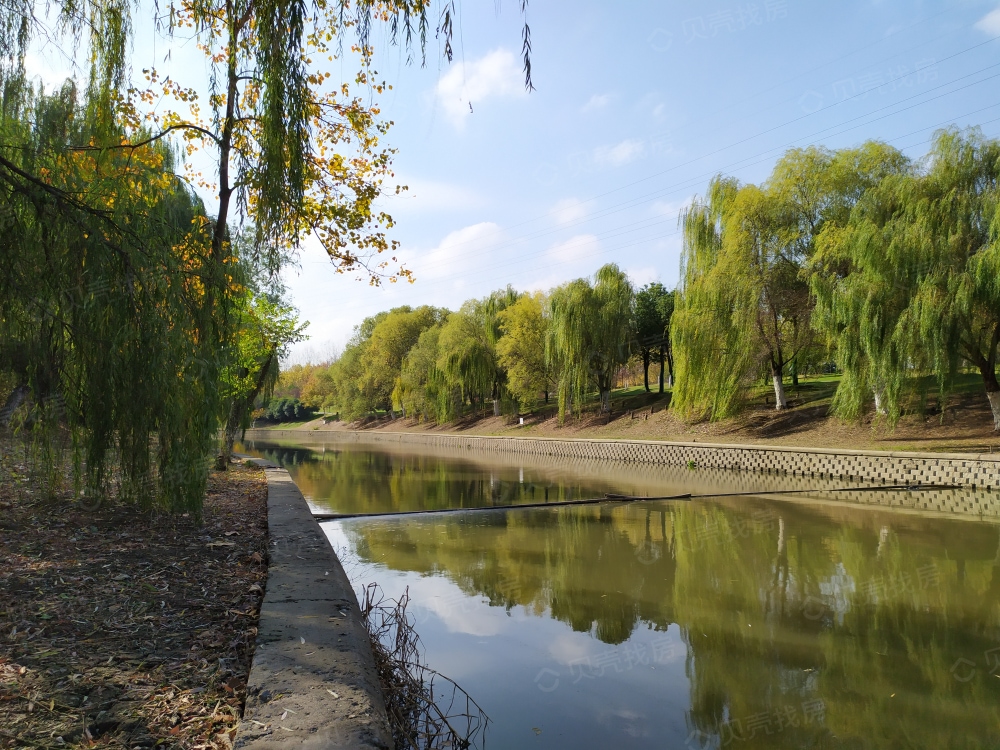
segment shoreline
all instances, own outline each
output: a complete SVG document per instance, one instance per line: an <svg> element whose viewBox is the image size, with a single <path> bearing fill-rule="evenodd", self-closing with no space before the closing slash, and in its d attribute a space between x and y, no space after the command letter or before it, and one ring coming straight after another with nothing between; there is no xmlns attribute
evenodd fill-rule
<svg viewBox="0 0 1000 750"><path fill-rule="evenodd" d="M959 486L974 489L1000 490L1000 453L965 454L763 445L600 438L488 436L417 432L288 430L247 430L246 438L252 440L285 439L386 444L414 444L481 452L646 464L656 464L824 479L854 480L887 485Z"/></svg>
<svg viewBox="0 0 1000 750"><path fill-rule="evenodd" d="M267 476L268 556L267 580L260 610L258 633L248 680L246 706L233 744L237 750L258 750L280 746L301 746L379 750L392 746L392 735L368 633L352 586L336 554L287 471L263 459L249 459L264 469Z"/></svg>

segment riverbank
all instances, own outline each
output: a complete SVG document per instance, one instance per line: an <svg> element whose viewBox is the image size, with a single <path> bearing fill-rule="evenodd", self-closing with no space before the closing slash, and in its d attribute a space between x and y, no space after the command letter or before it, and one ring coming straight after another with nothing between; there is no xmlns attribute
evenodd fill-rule
<svg viewBox="0 0 1000 750"><path fill-rule="evenodd" d="M24 465L18 464L9 450L0 478L0 589L5 593L0 608L0 747L176 747L229 750L243 709L266 573L267 546L266 479L263 471L235 465L210 477L202 525L187 516L152 515L113 505L84 512L67 493L52 499L39 497Z"/></svg>
<svg viewBox="0 0 1000 750"><path fill-rule="evenodd" d="M987 400L981 393L972 392L956 395L942 414L931 404L924 414L905 414L894 430L870 416L859 423L848 423L828 414L835 383L821 381L804 383L797 396L792 392L791 408L779 413L762 398L751 402L740 417L718 422L687 423L669 408L669 394L615 393L613 400L614 411L610 417L591 413L560 424L552 408L525 416L523 425L506 417L472 416L439 426L408 418L375 420L363 425L334 422L325 425L321 418L292 427L303 431L377 431L521 437L617 439L764 445L788 447L923 452L1000 453L1000 435L992 430L992 418Z"/></svg>
<svg viewBox="0 0 1000 750"><path fill-rule="evenodd" d="M278 746L309 745L313 747L375 750L392 746L392 736L369 636L355 593L339 560L300 491L285 469L258 460L266 469L269 554L266 593L260 608L259 631L248 682L246 708L234 743L239 750L264 750Z"/></svg>

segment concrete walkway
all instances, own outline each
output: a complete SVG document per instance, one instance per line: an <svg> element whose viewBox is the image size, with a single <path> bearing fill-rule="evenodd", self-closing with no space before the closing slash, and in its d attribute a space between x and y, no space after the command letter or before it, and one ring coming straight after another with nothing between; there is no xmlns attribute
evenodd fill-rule
<svg viewBox="0 0 1000 750"><path fill-rule="evenodd" d="M268 483L268 517L270 552L266 589L261 611L257 641L249 679L247 704L235 741L235 748L250 750L300 747L318 750L341 748L387 750L393 745L367 631L361 619L357 598L341 565L289 473L265 461L255 461L266 468Z"/></svg>

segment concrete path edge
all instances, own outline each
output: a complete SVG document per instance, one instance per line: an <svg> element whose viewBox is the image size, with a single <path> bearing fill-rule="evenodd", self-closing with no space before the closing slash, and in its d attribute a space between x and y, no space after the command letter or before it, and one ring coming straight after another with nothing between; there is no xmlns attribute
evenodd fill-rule
<svg viewBox="0 0 1000 750"><path fill-rule="evenodd" d="M258 458L267 475L269 553L267 582L262 604L244 714L237 731L234 747L238 750L270 750L280 748L391 750L393 742L369 639L354 590L328 540L288 472Z"/></svg>

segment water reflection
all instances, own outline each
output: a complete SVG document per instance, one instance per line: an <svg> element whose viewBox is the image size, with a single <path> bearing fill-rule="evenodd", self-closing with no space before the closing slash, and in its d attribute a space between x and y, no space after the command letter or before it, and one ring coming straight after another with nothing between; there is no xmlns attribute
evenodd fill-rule
<svg viewBox="0 0 1000 750"><path fill-rule="evenodd" d="M340 522L330 534L345 543L355 574L409 585L416 602L426 601L422 628L431 658L450 663L498 722L490 746L521 747L532 741L543 747L1000 748L1000 530L992 524L760 498L620 505ZM599 467L588 477L441 458L349 448L323 453L277 449L269 455L285 464L313 503L341 513L522 503L545 487L555 499L657 488Z"/></svg>

